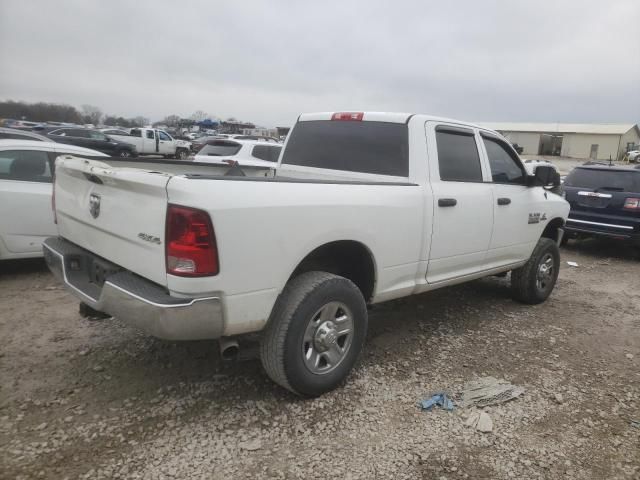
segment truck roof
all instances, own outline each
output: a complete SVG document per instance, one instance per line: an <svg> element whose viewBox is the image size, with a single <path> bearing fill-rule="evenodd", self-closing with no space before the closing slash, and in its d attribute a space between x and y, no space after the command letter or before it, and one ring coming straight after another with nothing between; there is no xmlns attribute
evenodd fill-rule
<svg viewBox="0 0 640 480"><path fill-rule="evenodd" d="M470 122L425 114L420 114L396 112L368 112L343 111L339 112L326 112L306 113L302 114L298 117L298 121L332 120L336 115L344 116L351 115L358 116L353 120L368 121L373 121L395 123L407 123L411 118L415 117L422 121L435 121L460 124L481 129L487 131L495 132L493 130ZM345 120L348 118L342 118Z"/></svg>

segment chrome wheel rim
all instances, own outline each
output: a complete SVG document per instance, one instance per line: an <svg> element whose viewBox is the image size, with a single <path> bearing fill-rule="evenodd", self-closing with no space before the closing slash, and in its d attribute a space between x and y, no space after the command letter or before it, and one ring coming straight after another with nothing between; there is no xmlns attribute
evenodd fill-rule
<svg viewBox="0 0 640 480"><path fill-rule="evenodd" d="M346 357L351 347L354 332L353 315L346 305L340 302L330 302L321 307L310 319L305 330L302 345L302 355L306 367L312 374L326 374L334 370Z"/></svg>
<svg viewBox="0 0 640 480"><path fill-rule="evenodd" d="M546 291L552 283L554 278L555 270L555 264L553 256L551 253L546 253L542 258L538 265L537 273L536 278L536 286L539 291Z"/></svg>

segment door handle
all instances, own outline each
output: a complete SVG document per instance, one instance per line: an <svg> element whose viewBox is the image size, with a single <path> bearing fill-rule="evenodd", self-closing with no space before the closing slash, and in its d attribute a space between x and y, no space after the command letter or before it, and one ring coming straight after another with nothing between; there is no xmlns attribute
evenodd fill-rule
<svg viewBox="0 0 640 480"><path fill-rule="evenodd" d="M457 204L457 200L453 198L442 198L438 200L438 206L443 207L452 207L456 205Z"/></svg>
<svg viewBox="0 0 640 480"><path fill-rule="evenodd" d="M497 203L499 205L509 205L511 202L511 200L512 199L504 197L506 198L498 198Z"/></svg>

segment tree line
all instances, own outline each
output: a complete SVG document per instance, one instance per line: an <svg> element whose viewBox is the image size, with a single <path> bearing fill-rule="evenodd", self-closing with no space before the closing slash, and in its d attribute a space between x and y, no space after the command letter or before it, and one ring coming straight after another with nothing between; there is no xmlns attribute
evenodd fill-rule
<svg viewBox="0 0 640 480"><path fill-rule="evenodd" d="M129 128L149 125L150 121L147 117L139 116L128 118L109 114L105 115L99 107L86 104L79 109L71 105L45 102L29 103L21 101L6 100L0 102L0 118L38 122L63 122L67 123L117 126ZM206 119L217 118L199 109L188 118L184 118L174 114L167 116L156 124L162 124L172 128L187 128ZM236 118L230 117L226 122L237 122Z"/></svg>
<svg viewBox="0 0 640 480"><path fill-rule="evenodd" d="M80 110L70 105L44 102L30 103L19 101L8 100L6 101L0 101L0 118L5 118L37 122L62 122L80 124L92 124L96 125L101 124L112 126L131 127L140 127L148 124L150 119L140 116L132 118L124 118L123 116L109 115L105 115L100 108L95 106L86 104L82 106Z"/></svg>

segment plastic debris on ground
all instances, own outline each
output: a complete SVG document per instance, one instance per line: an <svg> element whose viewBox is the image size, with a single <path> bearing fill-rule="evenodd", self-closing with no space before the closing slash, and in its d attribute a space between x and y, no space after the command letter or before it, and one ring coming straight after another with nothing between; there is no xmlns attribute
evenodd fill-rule
<svg viewBox="0 0 640 480"><path fill-rule="evenodd" d="M443 392L439 392L431 396L430 398L422 400L419 404L423 410L431 411L434 406L438 406L448 411L454 410L454 402L449 398L447 394Z"/></svg>
<svg viewBox="0 0 640 480"><path fill-rule="evenodd" d="M577 262L572 261L568 261L566 262L569 266L573 267L577 267L579 266Z"/></svg>
<svg viewBox="0 0 640 480"><path fill-rule="evenodd" d="M474 407L480 408L492 405L503 403L514 399L523 394L525 390L523 387L515 386L504 380L499 380L493 377L483 377L483 378L466 383L463 390L461 406L465 408Z"/></svg>

